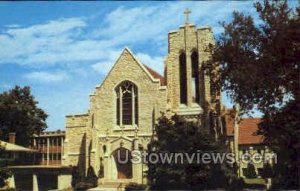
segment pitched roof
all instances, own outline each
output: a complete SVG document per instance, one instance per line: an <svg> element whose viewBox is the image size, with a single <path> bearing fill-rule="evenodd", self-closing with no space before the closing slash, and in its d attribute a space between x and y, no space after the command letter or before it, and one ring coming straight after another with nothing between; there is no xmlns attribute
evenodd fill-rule
<svg viewBox="0 0 300 191"><path fill-rule="evenodd" d="M159 82L160 78L154 78L153 74L150 74L149 70L147 69L146 69L145 65L141 64L141 63L134 55L130 50L130 49L126 47L122 52L118 58L115 62L113 66L110 70L108 74L107 74L105 78L102 82L100 86L99 84L96 88L100 88L104 83L107 79L111 72L112 72L119 61L120 60L125 57L123 56L127 54L128 54L128 55L132 57L132 58L141 68L149 77L152 81ZM156 73L159 75L158 73L154 71ZM93 93L92 95L94 95Z"/></svg>
<svg viewBox="0 0 300 191"><path fill-rule="evenodd" d="M261 135L257 135L258 128L258 124L262 121L261 120L260 118L242 118L239 124L239 138L238 140L240 145L243 144L262 144L263 142L263 136ZM227 110L227 112L225 116L226 126L226 130L227 136L234 136L234 114L232 108L231 110Z"/></svg>
<svg viewBox="0 0 300 191"><path fill-rule="evenodd" d="M162 86L165 86L166 85L166 81L164 77L157 72L152 69L149 67L145 65L144 66L147 70L153 77L153 78L158 79L159 79Z"/></svg>
<svg viewBox="0 0 300 191"><path fill-rule="evenodd" d="M3 141L0 140L0 146L2 149L3 147L5 151L12 152L38 152L38 151L31 149L18 145L10 143Z"/></svg>
<svg viewBox="0 0 300 191"><path fill-rule="evenodd" d="M258 124L262 121L261 120L260 118L245 118L244 120L243 118L239 125L239 144L262 144L263 142L263 136L261 135L257 135L258 128Z"/></svg>

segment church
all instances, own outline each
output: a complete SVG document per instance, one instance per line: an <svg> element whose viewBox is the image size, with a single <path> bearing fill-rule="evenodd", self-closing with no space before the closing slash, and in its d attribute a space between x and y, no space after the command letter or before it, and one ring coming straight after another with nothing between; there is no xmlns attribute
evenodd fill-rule
<svg viewBox="0 0 300 191"><path fill-rule="evenodd" d="M189 23L188 18L189 11L186 11L187 17L186 23L177 30L168 33L168 53L164 60L164 66L164 74L162 75L150 68L145 63L141 63L130 49L125 48L101 84L97 86L89 98L89 110L83 114L75 114L66 116L66 130L62 162L63 166L77 166L83 175L91 165L99 175L99 185L111 182L120 183L134 182L139 183L146 183L146 177L147 165L143 164L119 163L116 159L116 152L121 151L145 150L153 135L155 122L163 113L169 116L176 114L184 117L199 124L203 128L208 128L217 140L225 134L221 114L224 109L221 103L221 93L213 83L211 73L214 69L211 65L212 49L214 45L213 30L209 27L198 27Z"/></svg>

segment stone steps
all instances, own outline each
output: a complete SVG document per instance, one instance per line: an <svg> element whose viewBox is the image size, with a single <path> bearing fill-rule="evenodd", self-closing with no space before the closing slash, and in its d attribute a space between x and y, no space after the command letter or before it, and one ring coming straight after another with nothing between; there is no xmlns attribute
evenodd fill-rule
<svg viewBox="0 0 300 191"><path fill-rule="evenodd" d="M125 186L127 183L123 182L125 183L120 182L110 181L106 181L105 183L101 182L98 185L98 187L87 190L90 191L124 191Z"/></svg>

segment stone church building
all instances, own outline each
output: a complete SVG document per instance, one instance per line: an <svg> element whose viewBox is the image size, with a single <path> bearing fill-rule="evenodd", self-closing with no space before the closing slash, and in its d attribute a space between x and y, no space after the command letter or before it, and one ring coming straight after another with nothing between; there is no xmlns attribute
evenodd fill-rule
<svg viewBox="0 0 300 191"><path fill-rule="evenodd" d="M124 183L129 182L146 183L145 174L148 165L143 164L119 163L116 159L116 152L124 153L124 151L145 150L153 135L155 122L164 113L170 116L175 114L186 117L187 120L193 120L205 128L209 128L217 139L222 136L224 131L221 120L221 100L220 91L212 84L211 73L212 69L210 64L211 54L211 48L214 44L213 33L211 27L202 27L198 28L187 21L184 26L180 26L177 31L169 32L168 37L168 52L164 61L164 75L159 74L139 61L129 49L125 48L101 84L95 88L89 99L89 109L87 113L70 115L66 116L66 131L64 145L63 166L77 166L83 175L90 165L100 177L99 182L104 184L110 182Z"/></svg>

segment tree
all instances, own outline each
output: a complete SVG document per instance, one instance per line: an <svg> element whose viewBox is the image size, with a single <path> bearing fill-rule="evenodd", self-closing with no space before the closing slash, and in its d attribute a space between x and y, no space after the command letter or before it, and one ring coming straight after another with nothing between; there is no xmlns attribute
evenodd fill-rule
<svg viewBox="0 0 300 191"><path fill-rule="evenodd" d="M272 167L269 162L265 164L263 168L262 175L263 178L272 178L273 176L273 171Z"/></svg>
<svg viewBox="0 0 300 191"><path fill-rule="evenodd" d="M11 170L10 172L9 170L5 168L1 168L0 171L0 188L5 186L6 184L6 180L12 176Z"/></svg>
<svg viewBox="0 0 300 191"><path fill-rule="evenodd" d="M214 50L213 59L215 65L219 64L220 69L218 85L222 87L234 101L240 104L244 114L255 108L259 110L264 114L262 122L259 126L260 129L258 133L264 135L266 144L270 146L277 154L278 158L278 163L274 169L279 187L287 189L296 189L300 187L299 183L300 163L300 141L299 137L300 133L299 117L300 103L300 68L299 64L300 46L300 9L299 5L293 10L288 7L287 1L279 1L274 2L264 1L255 3L254 5L259 16L259 22L255 23L252 17L238 12L234 12L232 22L228 23L223 22L224 32L218 39Z"/></svg>
<svg viewBox="0 0 300 191"><path fill-rule="evenodd" d="M7 168L3 168L6 166L5 162L6 164L5 160L0 160L0 188L4 187L7 179L11 177L12 175L11 170L10 172ZM4 153L4 149L0 144L0 159Z"/></svg>
<svg viewBox="0 0 300 191"><path fill-rule="evenodd" d="M300 188L300 123L300 99L288 102L283 108L277 110L273 113L265 114L264 121L260 124L261 130L265 137L265 141L270 144L274 152L277 153L277 164L274 164L274 168L273 168L275 180L273 182L273 187L280 187L293 189Z"/></svg>
<svg viewBox="0 0 300 191"><path fill-rule="evenodd" d="M148 177L152 189L164 190L177 189L206 189L211 188L226 187L227 178L226 174L230 173L230 168L227 166L219 163L215 164L211 163L207 164L194 160L191 162L185 157L183 157L183 163L179 162L181 159L175 162L175 158L170 162L165 162L159 161L158 163L152 164L150 158L151 154L167 154L170 156L180 153L192 156L192 153L225 153L223 149L210 133L206 129L198 127L195 123L186 121L182 118L176 115L169 119L164 116L159 118L158 123L155 127L156 134L148 146ZM233 175L233 169L231 173Z"/></svg>
<svg viewBox="0 0 300 191"><path fill-rule="evenodd" d="M28 146L30 138L34 133L39 133L47 128L46 122L47 114L43 110L37 106L38 103L31 94L30 87L26 86L22 88L18 86L8 91L4 92L0 94L0 140L8 140L8 136L10 132L16 132L16 144Z"/></svg>

